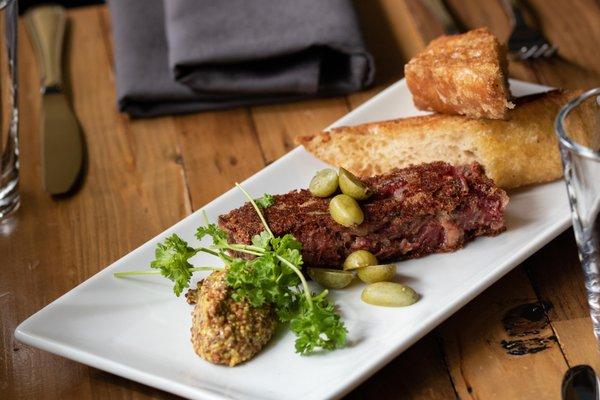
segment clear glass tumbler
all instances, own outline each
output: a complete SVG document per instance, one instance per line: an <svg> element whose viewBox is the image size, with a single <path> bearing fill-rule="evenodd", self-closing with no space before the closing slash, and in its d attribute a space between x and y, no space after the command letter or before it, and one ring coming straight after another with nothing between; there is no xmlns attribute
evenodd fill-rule
<svg viewBox="0 0 600 400"><path fill-rule="evenodd" d="M19 173L18 119L17 90L17 38L18 4L17 0L0 0L0 154L1 158L0 169L0 221L18 208L20 200L18 191Z"/></svg>
<svg viewBox="0 0 600 400"><path fill-rule="evenodd" d="M600 97L600 87L588 91L566 104L560 111L556 119L555 128L559 143L564 169L564 175L571 207L574 230L583 271L591 317L595 336L600 344L600 250L599 246L600 230Z"/></svg>

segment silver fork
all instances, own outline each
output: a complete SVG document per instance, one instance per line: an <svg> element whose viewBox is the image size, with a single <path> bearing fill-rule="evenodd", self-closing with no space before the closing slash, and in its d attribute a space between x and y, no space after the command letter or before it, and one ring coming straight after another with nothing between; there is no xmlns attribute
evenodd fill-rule
<svg viewBox="0 0 600 400"><path fill-rule="evenodd" d="M526 22L521 8L517 0L503 0L511 19L512 31L508 41L508 50L511 58L525 60L543 57L547 58L553 56L557 50L557 46L553 45L546 40L539 31L528 26Z"/></svg>

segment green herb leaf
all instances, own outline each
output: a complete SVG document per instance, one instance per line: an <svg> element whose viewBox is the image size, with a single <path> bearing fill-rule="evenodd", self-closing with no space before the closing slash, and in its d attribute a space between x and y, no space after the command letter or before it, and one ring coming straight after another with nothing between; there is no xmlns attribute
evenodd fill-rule
<svg viewBox="0 0 600 400"><path fill-rule="evenodd" d="M236 300L246 299L255 307L260 307L267 303L274 304L276 312L280 307L286 310L293 308L293 303L298 295L291 289L299 284L299 279L291 269L281 265L272 252L267 252L261 256L250 260L236 259L234 262L230 263L226 278L229 286L233 289L232 297Z"/></svg>
<svg viewBox="0 0 600 400"><path fill-rule="evenodd" d="M265 249L265 250L269 249L270 245L271 236L270 235L267 231L263 231L258 235L254 235L252 238L252 244L255 246Z"/></svg>
<svg viewBox="0 0 600 400"><path fill-rule="evenodd" d="M184 288L188 288L192 273L191 269L194 267L187 261L199 251L191 247L177 235L174 234L165 239L163 243L159 243L155 251L155 260L151 262L151 268L159 269L161 274L175 283L174 290L175 294L179 296Z"/></svg>
<svg viewBox="0 0 600 400"><path fill-rule="evenodd" d="M300 270L303 263L302 257L300 252L302 248L302 244L291 234L287 234L282 237L277 237L273 238L270 242L273 249L276 254L279 255L295 266Z"/></svg>
<svg viewBox="0 0 600 400"><path fill-rule="evenodd" d="M206 226L202 226L198 228L195 235L198 240L202 240L205 236L209 236L213 239L213 244L217 246L223 246L228 244L227 239L228 236L226 232L218 227L216 224L207 224Z"/></svg>
<svg viewBox="0 0 600 400"><path fill-rule="evenodd" d="M287 234L281 237L275 237L271 239L271 243L272 247L276 253L281 255L286 253L288 249L292 250L296 250L300 251L302 248L302 244L291 234Z"/></svg>
<svg viewBox="0 0 600 400"><path fill-rule="evenodd" d="M271 206L274 202L274 196L266 193L261 198L255 199L254 200L257 205L262 208L265 209Z"/></svg>
<svg viewBox="0 0 600 400"><path fill-rule="evenodd" d="M346 340L347 330L339 315L335 311L334 304L325 297L316 296L313 300L313 305L311 309L303 298L300 304L300 310L297 316L291 320L290 326L292 331L297 335L295 346L296 352L304 355L317 350L332 350L344 347Z"/></svg>
<svg viewBox="0 0 600 400"><path fill-rule="evenodd" d="M300 269L303 263L302 255L298 249L292 249L286 248L288 249L281 250L283 254L278 254L281 256L286 260Z"/></svg>
<svg viewBox="0 0 600 400"><path fill-rule="evenodd" d="M244 299L248 300L254 307L259 307L265 304L267 300L262 288L258 287L260 284L260 279L255 272L253 266L246 260L237 258L231 261L228 268L226 278L228 285L233 288L232 298L237 301Z"/></svg>

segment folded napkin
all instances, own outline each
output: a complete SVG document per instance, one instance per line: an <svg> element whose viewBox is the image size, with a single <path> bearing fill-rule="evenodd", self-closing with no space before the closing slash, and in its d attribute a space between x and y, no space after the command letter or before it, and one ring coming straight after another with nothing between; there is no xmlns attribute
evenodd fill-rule
<svg viewBox="0 0 600 400"><path fill-rule="evenodd" d="M355 13L349 0L202 0L110 0L109 4L114 34L117 94L119 108L133 116L138 117L226 108L245 105L294 100L312 96L340 94L358 90L369 84L373 76L373 61L363 44Z"/></svg>

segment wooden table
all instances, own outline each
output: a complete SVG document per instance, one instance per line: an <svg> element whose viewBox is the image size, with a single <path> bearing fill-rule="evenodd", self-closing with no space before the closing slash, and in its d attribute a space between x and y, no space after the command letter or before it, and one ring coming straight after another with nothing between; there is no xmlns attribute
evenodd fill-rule
<svg viewBox="0 0 600 400"><path fill-rule="evenodd" d="M378 62L377 86L365 92L342 97L145 120L131 120L116 112L110 20L106 7L98 6L70 10L70 50L66 57L74 107L86 133L89 151L89 171L82 189L73 197L53 201L41 189L38 124L40 114L39 73L23 28L19 37L22 177L22 206L15 218L0 226L0 399L119 399L170 398L174 396L15 342L12 334L18 323L92 275L212 199L290 150L295 135L317 132L401 76L404 62L442 31L414 0L356 1L368 43ZM479 399L558 398L561 379L567 367L585 362L600 371L600 359L592 332L573 235L569 230L537 253L350 394L349 398L406 398L445 399L454 397ZM600 5L596 0L563 1L530 0L545 33L559 45L563 59L510 64L512 77L561 87L582 88L600 85L600 43ZM522 304L547 304L539 316L539 332L519 339L543 340L546 348L533 354L511 355L502 345L508 337L509 311ZM449 1L459 20L467 27L488 26L503 39L509 34L508 20L498 0Z"/></svg>

